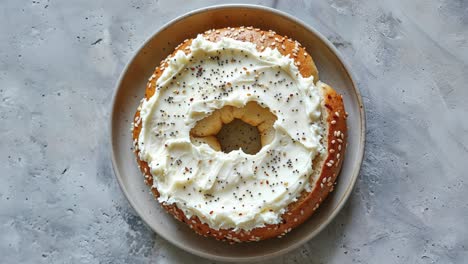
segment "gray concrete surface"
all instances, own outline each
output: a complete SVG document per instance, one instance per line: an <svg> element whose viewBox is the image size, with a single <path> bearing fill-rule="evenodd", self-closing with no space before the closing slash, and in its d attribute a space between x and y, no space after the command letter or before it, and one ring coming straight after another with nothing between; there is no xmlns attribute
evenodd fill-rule
<svg viewBox="0 0 468 264"><path fill-rule="evenodd" d="M149 0L115 1L92 0L74 1L41 0L31 1L3 0L0 10L0 263L212 263L175 248L152 232L141 221L124 197L112 172L108 141L109 132L107 127L111 98L116 80L133 53L158 27L175 17L195 8L223 2L219 1L153 1ZM267 263L466 263L468 259L468 174L468 0L413 1L353 0L292 1L256 1L293 14L320 31L334 43L352 68L365 101L368 125L366 155L359 180L350 200L334 222L317 237L299 249Z"/></svg>

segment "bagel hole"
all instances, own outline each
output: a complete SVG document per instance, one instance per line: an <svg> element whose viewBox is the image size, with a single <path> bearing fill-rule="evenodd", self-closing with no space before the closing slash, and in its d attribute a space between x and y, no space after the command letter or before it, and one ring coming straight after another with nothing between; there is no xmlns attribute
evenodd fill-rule
<svg viewBox="0 0 468 264"><path fill-rule="evenodd" d="M221 151L228 153L235 150L241 149L244 153L253 155L259 152L262 147L260 134L257 127L251 125L239 119L235 118L232 122L224 125L216 136L221 147Z"/></svg>
<svg viewBox="0 0 468 264"><path fill-rule="evenodd" d="M277 118L268 108L261 106L256 101L250 101L245 106L239 108L227 105L220 109L216 110L210 115L197 122L190 132L190 136L191 142L195 145L199 145L206 144L216 151L220 151L228 154L232 151L241 149L244 153L253 155L259 152L263 146L267 145L273 140L274 134L274 130L273 125Z"/></svg>

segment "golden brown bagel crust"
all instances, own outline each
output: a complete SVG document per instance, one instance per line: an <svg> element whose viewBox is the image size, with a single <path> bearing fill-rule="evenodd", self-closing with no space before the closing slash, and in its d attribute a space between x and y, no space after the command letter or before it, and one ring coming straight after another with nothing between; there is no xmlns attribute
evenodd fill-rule
<svg viewBox="0 0 468 264"><path fill-rule="evenodd" d="M326 147L327 153L317 156L314 160L316 175L310 176L311 182L316 179L311 192L304 191L296 202L289 204L287 212L282 215L283 223L256 228L249 231L241 230L224 229L216 230L201 222L197 216L192 216L189 220L175 204L162 204L163 207L177 219L187 224L200 235L213 237L219 240L233 242L257 241L274 237L281 237L306 220L312 215L329 193L333 190L336 178L340 170L346 146L347 132L346 119L347 115L345 111L342 96L338 94L329 86L323 83L317 83L323 94L322 109L322 123L326 131L321 143ZM222 37L228 37L239 40L255 43L260 51L267 47L276 48L284 55L290 54L301 73L305 77L313 75L315 80L319 80L317 70L311 57L300 44L295 41L279 35L272 31L264 31L250 27L241 27L237 28L227 28L207 31L203 34L208 40L217 41ZM153 180L147 162L140 160L137 144L141 128L139 107L135 116L135 121L132 127L133 131L134 149L139 167L145 178L145 183L149 186L153 186ZM145 94L146 99L150 98L155 92L156 82L167 65L167 59L161 62L160 66L155 69L154 74L148 82ZM183 42L168 58L172 57L178 49L188 54L190 51L191 39ZM155 197L159 196L158 190L153 187L151 189Z"/></svg>

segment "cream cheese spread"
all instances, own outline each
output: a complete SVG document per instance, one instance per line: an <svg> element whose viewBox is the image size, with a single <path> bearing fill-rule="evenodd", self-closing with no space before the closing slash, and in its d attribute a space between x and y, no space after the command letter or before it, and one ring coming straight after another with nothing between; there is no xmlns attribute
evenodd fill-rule
<svg viewBox="0 0 468 264"><path fill-rule="evenodd" d="M140 112L142 127L138 140L140 159L148 163L153 177L153 184L160 194L159 202L169 204L175 203L187 217L196 216L204 223L215 229L249 230L269 224L281 223L281 215L286 212L287 205L297 200L303 190L310 190L316 179L310 179L313 169L312 159L325 150L320 140L324 131L320 124L321 108L321 94L313 82L313 77L303 78L291 57L282 55L277 49L266 48L263 52L257 51L255 44L224 38L217 42L211 42L200 35L191 42L189 55L179 51L170 59L163 73L157 81L155 95L142 103ZM273 140L254 155L246 154L241 149L227 153L216 151L205 144L195 146L190 139L190 131L198 121L226 105L241 107L253 100L264 107L268 107L277 117Z"/></svg>

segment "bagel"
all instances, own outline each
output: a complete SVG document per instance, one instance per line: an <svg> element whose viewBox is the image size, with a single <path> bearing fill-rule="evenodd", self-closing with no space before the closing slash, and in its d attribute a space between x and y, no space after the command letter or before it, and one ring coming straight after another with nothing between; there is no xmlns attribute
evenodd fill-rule
<svg viewBox="0 0 468 264"><path fill-rule="evenodd" d="M270 31L265 31L250 27L238 27L211 30L183 42L156 68L147 85L145 95L137 109L132 127L132 134L137 163L145 178L145 182L164 209L199 234L230 242L248 242L283 236L309 218L332 191L343 160L347 142L346 114L342 97L332 87L318 80L318 72L311 56L298 42ZM216 136L223 127L237 119L258 128L262 149L254 155L244 153L239 149L225 154Z"/></svg>

